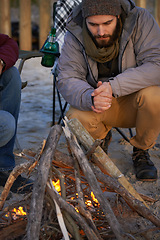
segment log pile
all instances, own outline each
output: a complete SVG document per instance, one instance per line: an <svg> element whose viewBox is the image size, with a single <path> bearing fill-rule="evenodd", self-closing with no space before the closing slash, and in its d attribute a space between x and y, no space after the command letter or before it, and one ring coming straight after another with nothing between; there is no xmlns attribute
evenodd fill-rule
<svg viewBox="0 0 160 240"><path fill-rule="evenodd" d="M77 240L88 239L96 240L115 239L136 239L134 229L128 231L118 220L116 212L110 202L104 194L110 192L115 196L121 198L121 201L128 211L135 213L151 222L153 231L160 229L160 220L149 208L147 201L153 201L155 200L138 193L135 190L99 146L100 142L93 140L80 123L76 120L67 121L67 118L64 122L66 126L54 125L51 129L45 145L41 152L33 156L23 155L29 162L16 167L8 180L0 197L0 239L17 239L18 237L29 240L50 239L59 240L63 238L64 240L73 239ZM36 176L32 193L25 196L24 200L6 208L3 207L6 200L13 182L20 173L24 172L31 171L36 169ZM62 128L65 135L68 148L68 154L62 153L56 149L62 132ZM13 207L23 206L26 213L25 217L20 216L16 222L13 218ZM55 182L60 181L60 191L56 191ZM6 213L11 215L6 217Z"/></svg>

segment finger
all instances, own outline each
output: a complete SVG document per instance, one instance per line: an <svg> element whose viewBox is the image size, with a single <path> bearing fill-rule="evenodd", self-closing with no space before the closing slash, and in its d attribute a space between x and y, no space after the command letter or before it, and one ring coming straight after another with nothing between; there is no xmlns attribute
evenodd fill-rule
<svg viewBox="0 0 160 240"><path fill-rule="evenodd" d="M100 113L105 111L109 109L110 107L111 109L111 104L108 104L108 105L104 107L105 106L100 106L98 107L94 106L96 107L92 106L92 110L95 112Z"/></svg>
<svg viewBox="0 0 160 240"><path fill-rule="evenodd" d="M92 110L97 113L102 113L104 111L96 109L93 105L92 107Z"/></svg>
<svg viewBox="0 0 160 240"><path fill-rule="evenodd" d="M100 81L97 83L97 87L101 86L102 85L102 81Z"/></svg>

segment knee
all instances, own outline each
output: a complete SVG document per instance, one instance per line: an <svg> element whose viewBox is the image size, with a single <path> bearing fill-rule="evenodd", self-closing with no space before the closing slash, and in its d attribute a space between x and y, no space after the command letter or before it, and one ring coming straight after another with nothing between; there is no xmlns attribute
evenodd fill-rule
<svg viewBox="0 0 160 240"><path fill-rule="evenodd" d="M7 144L11 139L13 137L15 133L16 125L14 117L8 112L1 110L0 111L0 147L1 147Z"/></svg>
<svg viewBox="0 0 160 240"><path fill-rule="evenodd" d="M148 109L152 112L160 112L160 87L158 86L152 86L141 90L140 92L139 90L138 97L138 106L141 107L143 106L144 107Z"/></svg>
<svg viewBox="0 0 160 240"><path fill-rule="evenodd" d="M81 111L75 108L71 107L70 107L66 114L66 115L69 120L74 118L79 119L80 115L81 116L80 112Z"/></svg>
<svg viewBox="0 0 160 240"><path fill-rule="evenodd" d="M3 82L4 86L8 85L9 84L14 88L12 89L16 89L16 91L21 90L21 84L22 86L21 79L19 72L17 68L13 66L14 67L12 67L7 70L2 74Z"/></svg>

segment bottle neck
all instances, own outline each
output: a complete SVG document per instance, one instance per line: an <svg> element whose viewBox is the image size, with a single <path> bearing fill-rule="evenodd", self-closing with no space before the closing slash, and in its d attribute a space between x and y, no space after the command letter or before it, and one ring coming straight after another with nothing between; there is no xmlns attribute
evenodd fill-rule
<svg viewBox="0 0 160 240"><path fill-rule="evenodd" d="M55 42L56 37L54 35L50 35L48 41L48 42L53 43Z"/></svg>

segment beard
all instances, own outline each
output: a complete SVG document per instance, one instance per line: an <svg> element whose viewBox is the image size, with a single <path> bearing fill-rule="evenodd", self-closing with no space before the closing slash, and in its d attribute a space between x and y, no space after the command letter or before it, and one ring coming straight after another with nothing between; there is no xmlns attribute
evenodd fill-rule
<svg viewBox="0 0 160 240"><path fill-rule="evenodd" d="M93 35L90 33L93 40L95 44L98 48L104 48L102 47L106 48L112 46L117 39L119 38L120 34L120 21L118 17L117 18L117 23L112 35L108 34L102 35L104 36L97 35ZM107 37L107 41L106 39Z"/></svg>

